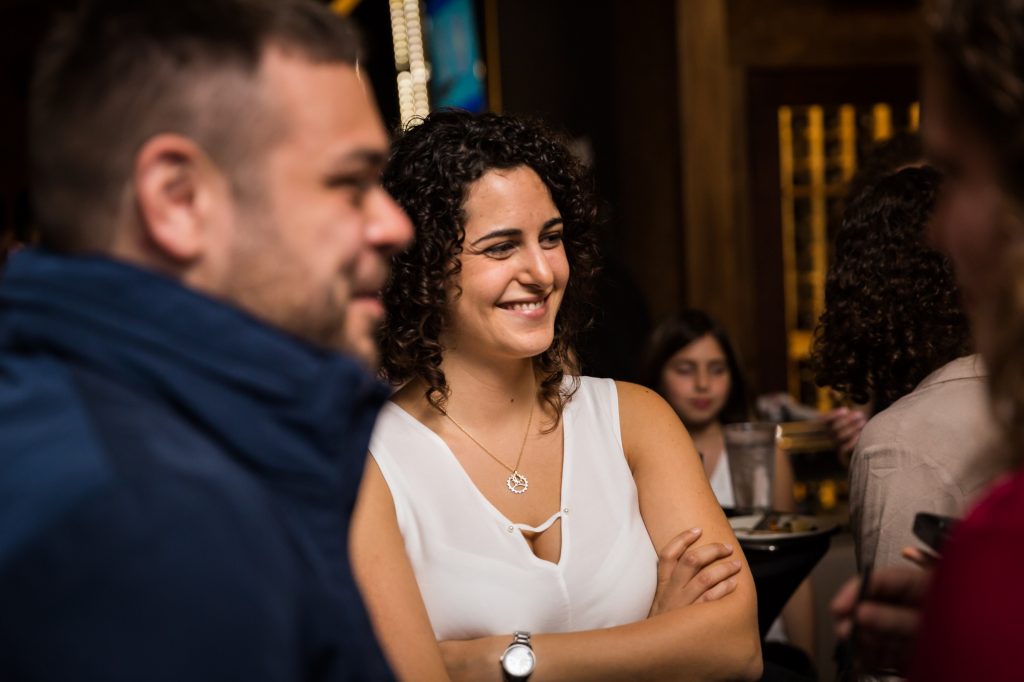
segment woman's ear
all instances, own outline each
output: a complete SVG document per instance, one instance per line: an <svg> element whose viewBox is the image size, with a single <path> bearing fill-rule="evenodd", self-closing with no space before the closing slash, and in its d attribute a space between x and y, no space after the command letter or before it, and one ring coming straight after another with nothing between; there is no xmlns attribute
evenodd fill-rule
<svg viewBox="0 0 1024 682"><path fill-rule="evenodd" d="M210 194L216 194L215 181L222 180L205 153L194 141L180 135L166 133L155 136L147 141L136 155L133 176L134 195L144 238L164 256L182 264L194 262L202 256L207 238L206 232Z"/></svg>

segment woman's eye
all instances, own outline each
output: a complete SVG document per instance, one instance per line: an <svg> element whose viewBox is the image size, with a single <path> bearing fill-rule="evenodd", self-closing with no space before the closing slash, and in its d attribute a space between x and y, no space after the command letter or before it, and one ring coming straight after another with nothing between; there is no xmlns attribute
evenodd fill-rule
<svg viewBox="0 0 1024 682"><path fill-rule="evenodd" d="M503 242L491 246L484 249L483 253L493 257L506 257L511 255L516 246L510 242Z"/></svg>
<svg viewBox="0 0 1024 682"><path fill-rule="evenodd" d="M563 241L563 232L550 232L552 233L547 233L541 236L540 240L543 245L549 247L555 247Z"/></svg>

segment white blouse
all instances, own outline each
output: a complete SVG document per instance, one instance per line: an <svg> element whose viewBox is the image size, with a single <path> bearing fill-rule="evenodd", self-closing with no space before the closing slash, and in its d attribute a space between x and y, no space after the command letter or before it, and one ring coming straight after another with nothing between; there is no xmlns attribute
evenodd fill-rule
<svg viewBox="0 0 1024 682"><path fill-rule="evenodd" d="M477 489L443 439L392 402L387 403L377 423L370 447L393 496L399 526L437 640L465 639L524 630L537 633L575 631L614 626L645 619L649 611L656 587L657 555L640 514L636 487L622 449L616 385L611 380L582 377L580 388L563 412L564 451L560 510L538 528L512 523ZM520 531L540 532L556 520L561 519L561 554L557 564L536 557Z"/></svg>
<svg viewBox="0 0 1024 682"><path fill-rule="evenodd" d="M728 460L728 455L724 448L721 454L712 473L709 478L709 483L720 505L725 508L730 508L735 507L735 500Z"/></svg>

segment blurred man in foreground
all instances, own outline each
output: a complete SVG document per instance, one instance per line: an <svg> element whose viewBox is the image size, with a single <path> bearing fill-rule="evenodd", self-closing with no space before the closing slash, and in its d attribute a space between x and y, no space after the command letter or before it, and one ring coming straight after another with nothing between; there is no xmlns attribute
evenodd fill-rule
<svg viewBox="0 0 1024 682"><path fill-rule="evenodd" d="M346 531L373 422L386 393L367 371L377 356L373 339L388 256L412 238L409 221L377 183L388 142L358 60L358 40L350 26L313 2L272 0L95 0L58 26L41 53L32 87L30 152L36 217L44 248L14 254L0 284L0 672L5 680L375 680L389 676L348 568Z"/></svg>

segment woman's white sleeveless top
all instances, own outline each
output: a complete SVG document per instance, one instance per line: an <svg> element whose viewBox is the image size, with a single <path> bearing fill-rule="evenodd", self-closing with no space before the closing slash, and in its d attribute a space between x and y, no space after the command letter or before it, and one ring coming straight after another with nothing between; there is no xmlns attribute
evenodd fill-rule
<svg viewBox="0 0 1024 682"><path fill-rule="evenodd" d="M728 460L728 456L727 451L723 450L709 479L710 485L719 503L722 507L729 508L735 507L735 500Z"/></svg>
<svg viewBox="0 0 1024 682"><path fill-rule="evenodd" d="M516 632L566 632L614 626L645 619L649 611L656 587L657 555L639 512L637 490L622 448L616 386L612 380L581 377L581 386L563 412L564 451L560 510L538 528L510 522L477 489L443 440L396 404L387 403L378 421L369 447L392 493L400 530L437 640L462 639ZM538 531L547 527L561 518L561 555L557 564L536 557L520 531Z"/></svg>

